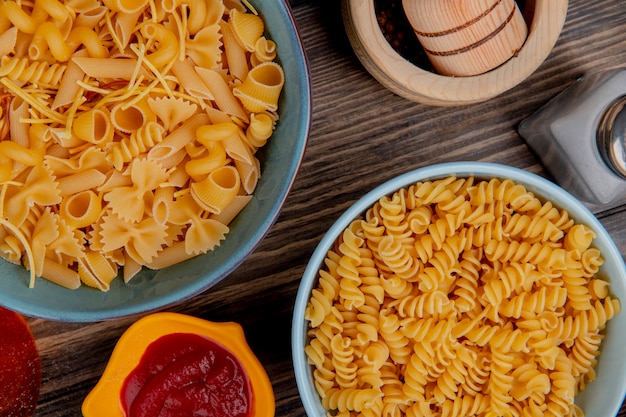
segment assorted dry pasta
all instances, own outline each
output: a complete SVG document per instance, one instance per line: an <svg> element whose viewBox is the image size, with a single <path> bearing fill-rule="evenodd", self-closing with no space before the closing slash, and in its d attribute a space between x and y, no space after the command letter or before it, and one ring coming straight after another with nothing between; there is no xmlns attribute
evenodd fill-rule
<svg viewBox="0 0 626 417"><path fill-rule="evenodd" d="M23 263L30 272L30 287L38 275L70 289L84 284L106 291L118 273L127 282L144 267L159 269L214 249L229 232L228 224L251 198L261 171L256 153L272 135L278 118L278 102L284 83L284 73L276 58L276 44L265 36L264 21L248 3L232 0L7 0L0 4L0 255L12 263Z"/></svg>
<svg viewBox="0 0 626 417"><path fill-rule="evenodd" d="M305 352L312 369L314 385L329 416L408 417L583 416L582 410L574 404L574 396L595 378L594 370L607 321L620 312L620 302L609 295L609 283L598 274L603 255L593 246L594 232L583 224L577 224L568 214L510 180L463 178L452 177L418 182L382 198L344 230L326 256L304 314L309 322Z"/></svg>

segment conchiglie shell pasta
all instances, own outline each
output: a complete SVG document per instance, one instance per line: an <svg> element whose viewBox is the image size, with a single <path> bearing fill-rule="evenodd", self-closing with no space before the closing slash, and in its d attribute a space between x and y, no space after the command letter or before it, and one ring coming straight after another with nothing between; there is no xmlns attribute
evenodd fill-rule
<svg viewBox="0 0 626 417"><path fill-rule="evenodd" d="M199 205L209 212L218 214L228 205L233 201L239 190L240 186L240 177L236 168L232 166L224 166L210 173L207 178L200 182L195 182L191 184L191 194L195 201Z"/></svg>
<svg viewBox="0 0 626 417"><path fill-rule="evenodd" d="M262 19L257 15L249 13L243 13L233 8L230 13L230 17L229 22L231 23L234 35L244 49L245 49L249 52L253 52L256 42L262 35L264 31L264 24Z"/></svg>
<svg viewBox="0 0 626 417"><path fill-rule="evenodd" d="M102 253L90 251L86 254L84 258L78 260L78 273L82 282L89 286L96 288L102 291L108 291L110 288L110 283L117 275L117 267L105 257Z"/></svg>
<svg viewBox="0 0 626 417"><path fill-rule="evenodd" d="M241 85L233 89L233 94L240 99L245 108L254 113L262 112L267 110L274 111L278 109L278 100L285 81L283 69L277 64L273 62L267 62L258 65L250 70L247 77Z"/></svg>
<svg viewBox="0 0 626 417"><path fill-rule="evenodd" d="M108 109L104 107L101 107L84 112L76 117L73 123L73 130L75 135L84 141L99 145L104 145L112 140L114 133L114 129L111 120L111 115Z"/></svg>

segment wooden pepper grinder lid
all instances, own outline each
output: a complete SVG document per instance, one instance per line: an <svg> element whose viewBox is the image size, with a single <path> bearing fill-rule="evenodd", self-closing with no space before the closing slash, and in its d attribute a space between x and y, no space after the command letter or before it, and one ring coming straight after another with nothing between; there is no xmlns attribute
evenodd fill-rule
<svg viewBox="0 0 626 417"><path fill-rule="evenodd" d="M403 0L403 7L409 21L436 71L442 75L457 76L469 76L481 74L497 67L515 55L524 44L528 31L527 26L515 0Z"/></svg>

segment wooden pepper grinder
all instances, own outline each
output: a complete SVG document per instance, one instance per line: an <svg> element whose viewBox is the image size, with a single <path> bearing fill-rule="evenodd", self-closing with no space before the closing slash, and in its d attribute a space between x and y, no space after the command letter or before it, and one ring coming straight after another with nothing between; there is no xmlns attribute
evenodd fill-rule
<svg viewBox="0 0 626 417"><path fill-rule="evenodd" d="M526 39L528 31L527 25L515 0L403 0L403 7L409 21L436 71L442 75L457 76L469 76L481 74L497 67L512 57L519 51Z"/></svg>

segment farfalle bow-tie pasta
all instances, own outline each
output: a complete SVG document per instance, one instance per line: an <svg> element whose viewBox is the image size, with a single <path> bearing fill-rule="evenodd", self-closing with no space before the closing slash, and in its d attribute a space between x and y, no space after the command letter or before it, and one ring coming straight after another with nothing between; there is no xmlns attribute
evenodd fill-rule
<svg viewBox="0 0 626 417"><path fill-rule="evenodd" d="M278 102L284 83L284 71L276 61L276 44L265 36L264 21L249 4L234 0L8 0L0 3L0 255L10 261L29 268L31 288L37 275L72 289L84 284L106 291L123 268L123 280L128 281L143 267L162 268L214 249L226 236L230 222L251 198L260 174L260 163L255 154L271 137L278 119Z"/></svg>
<svg viewBox="0 0 626 417"><path fill-rule="evenodd" d="M509 180L448 177L440 180L419 182L380 199L361 218L354 220L327 254L304 314L310 325L305 352L312 367L314 385L325 408L335 417L570 417L582 417L582 410L574 404L574 395L596 376L594 369L607 322L621 311L621 303L609 295L609 283L597 274L603 259L593 244L594 232L583 224L576 224L570 216Z"/></svg>

